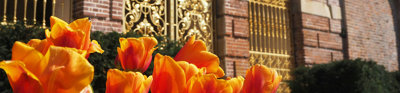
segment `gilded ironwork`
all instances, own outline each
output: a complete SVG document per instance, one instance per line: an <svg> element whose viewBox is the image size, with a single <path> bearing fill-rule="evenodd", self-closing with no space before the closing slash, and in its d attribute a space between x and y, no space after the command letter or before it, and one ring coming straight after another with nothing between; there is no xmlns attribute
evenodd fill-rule
<svg viewBox="0 0 400 93"><path fill-rule="evenodd" d="M24 0L24 14L23 21L25 25L27 22L26 14L27 6L27 0Z"/></svg>
<svg viewBox="0 0 400 93"><path fill-rule="evenodd" d="M289 24L288 11L286 7L287 0L249 0L249 10L250 40L249 38L250 44L250 61L249 59L251 65L258 64L262 64L273 69L277 70L278 73L283 76L283 81L280 86L278 90L279 93L283 92L287 93L291 91L290 90L286 81L292 79L289 73L293 63L292 61L291 44Z"/></svg>
<svg viewBox="0 0 400 93"><path fill-rule="evenodd" d="M178 20L176 24L178 31L178 36L176 36L176 39L181 39L179 40L185 41L191 36L195 35L201 40L205 41L207 46L209 50L213 50L212 47L213 38L212 19L212 15L211 8L212 10L211 4L212 4L211 0L178 0L177 9L178 19L177 17Z"/></svg>
<svg viewBox="0 0 400 93"><path fill-rule="evenodd" d="M150 36L155 35L159 35L167 37L171 39L180 41L182 42L187 40L191 36L195 35L199 39L205 41L207 46L209 50L213 50L213 38L212 17L212 13L211 9L212 1L210 0L124 0L125 11L124 16L123 23L125 30L124 32L131 31L137 32L141 34Z"/></svg>
<svg viewBox="0 0 400 93"><path fill-rule="evenodd" d="M2 24L6 24L7 18L6 14L7 8L7 0L4 0L4 8L3 12L4 10L3 15L3 20Z"/></svg>
<svg viewBox="0 0 400 93"><path fill-rule="evenodd" d="M34 0L34 9L33 20L33 24L36 24L36 18L37 4L37 0Z"/></svg>
<svg viewBox="0 0 400 93"><path fill-rule="evenodd" d="M19 0L14 0L14 13L13 22L16 23L17 21L17 14L16 16L17 8L17 1Z"/></svg>
<svg viewBox="0 0 400 93"><path fill-rule="evenodd" d="M46 22L45 18L46 14L46 6L47 0L43 0L43 15L42 20L43 18L42 23L42 27L45 28L46 26Z"/></svg>
<svg viewBox="0 0 400 93"><path fill-rule="evenodd" d="M13 4L10 5L13 7L8 7L9 8L13 8L12 16L7 17L7 5L8 5L7 1L9 0L4 0L4 5L3 10L4 8L3 14L3 18L1 24L3 25L10 24L14 24L18 21L20 21L24 23L25 25L29 27L37 23L37 8L40 6L37 6L38 0L33 0L33 9L30 8L26 8L28 7L28 0L23 0L23 2L18 2L18 0L14 0ZM54 17L55 11L56 0L43 0L42 8L43 7L42 21L41 23L43 28L46 28L46 20L50 19L47 17L46 19L46 10L47 4L45 4L49 1L53 2L52 3L51 7L52 9L51 15L53 15ZM18 8L23 8L23 15L17 15ZM33 15L27 15L27 11L31 11L33 10ZM27 16L33 16L32 19L27 19ZM8 20L11 20L11 22L7 22L7 19L8 18L12 18ZM18 19L20 18L17 16L21 16L22 19ZM23 7L17 6L19 5L23 5ZM32 24L28 23L29 20ZM23 4L18 4L21 3Z"/></svg>
<svg viewBox="0 0 400 93"><path fill-rule="evenodd" d="M166 10L165 9L165 2L162 0L150 1L152 0L145 0L141 1L137 0L125 0L125 15L124 22L125 30L128 31L132 31L140 33L146 35L165 35L165 19L162 17L165 17Z"/></svg>

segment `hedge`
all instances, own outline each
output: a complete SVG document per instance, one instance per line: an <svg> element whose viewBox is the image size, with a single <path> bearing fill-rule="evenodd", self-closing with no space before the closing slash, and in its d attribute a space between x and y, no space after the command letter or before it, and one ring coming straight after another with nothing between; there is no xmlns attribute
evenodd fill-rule
<svg viewBox="0 0 400 93"><path fill-rule="evenodd" d="M400 72L392 72L392 75L390 72L386 71L384 67L376 64L376 62L372 61L368 61L360 59L356 59L354 60L347 60L337 61L326 64L315 65L312 67L300 67L292 71L292 74L294 78L293 80L289 81L289 85L293 93L400 93L399 80Z"/></svg>
<svg viewBox="0 0 400 93"><path fill-rule="evenodd" d="M106 81L107 77L106 77L108 69L112 68L116 68L121 69L121 66L115 66L114 63L117 53L117 47L119 47L119 38L122 37L126 38L127 37L141 37L142 35L137 34L133 32L129 32L125 34L117 33L119 32L114 32L104 33L100 31L96 31L91 33L91 40L97 40L100 45L105 52L102 54L97 53L93 53L89 56L88 61L94 66L95 70L95 75L93 80L91 84L95 93L104 93L106 88ZM13 45L15 41L19 41L27 43L31 39L45 39L44 29L40 28L40 26L27 27L20 23L13 25L0 25L0 61L7 60L11 60L11 50ZM183 44L176 41L170 40L165 38L161 36L154 36L160 43L155 47L159 47L153 54L159 53L164 55L175 56L178 51L182 48ZM0 93L12 93L12 89L9 84L7 77L4 70L0 69ZM153 70L153 61L148 69L144 74L148 76L152 74ZM160 42L164 40L166 42Z"/></svg>

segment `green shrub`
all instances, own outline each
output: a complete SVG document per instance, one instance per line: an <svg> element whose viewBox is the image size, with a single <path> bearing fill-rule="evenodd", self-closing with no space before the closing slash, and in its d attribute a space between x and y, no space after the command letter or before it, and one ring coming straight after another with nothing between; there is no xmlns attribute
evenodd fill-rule
<svg viewBox="0 0 400 93"><path fill-rule="evenodd" d="M289 81L289 85L293 93L399 93L399 84L394 77L390 73L386 71L384 67L376 64L376 62L371 61L367 61L359 59L354 60L350 60L336 61L331 63L325 64L315 65L311 68L307 67L300 67L292 71L292 74L294 78L293 80Z"/></svg>

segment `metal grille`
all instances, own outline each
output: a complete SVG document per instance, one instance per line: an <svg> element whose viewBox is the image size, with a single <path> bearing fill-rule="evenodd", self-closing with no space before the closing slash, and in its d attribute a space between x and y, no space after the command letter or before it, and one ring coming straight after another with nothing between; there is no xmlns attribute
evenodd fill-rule
<svg viewBox="0 0 400 93"><path fill-rule="evenodd" d="M273 69L277 70L278 73L283 76L283 81L278 89L278 93L284 92L287 93L291 91L285 81L290 79L291 77L289 73L292 66L292 56L291 41L290 37L291 37L289 26L288 10L286 5L288 1L286 0L249 0L249 12L250 34L250 64L254 65L255 64L263 64Z"/></svg>
<svg viewBox="0 0 400 93"><path fill-rule="evenodd" d="M140 33L146 36L146 35L151 36L156 35L168 37L173 40L177 40L183 42L187 40L191 36L195 35L197 39L205 41L208 50L212 52L213 48L213 28L212 21L213 23L212 8L212 0L124 0L124 14L123 23L125 30L124 32L132 31Z"/></svg>
<svg viewBox="0 0 400 93"><path fill-rule="evenodd" d="M2 5L3 10L2 13L3 13L2 20L1 24L3 25L11 23L12 24L17 23L15 22L19 21L23 22L26 26L31 26L39 24L44 28L46 28L46 23L49 23L49 20L50 16L54 16L55 12L55 8L56 2L59 2L59 0L10 0L4 0L0 2ZM64 3L64 0L60 2ZM61 6L59 7L63 7L65 6Z"/></svg>

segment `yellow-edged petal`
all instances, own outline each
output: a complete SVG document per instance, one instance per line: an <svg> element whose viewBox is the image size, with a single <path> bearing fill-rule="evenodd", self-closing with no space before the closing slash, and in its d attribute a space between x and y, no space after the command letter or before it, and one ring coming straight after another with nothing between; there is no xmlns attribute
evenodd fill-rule
<svg viewBox="0 0 400 93"><path fill-rule="evenodd" d="M200 74L198 74L189 79L189 80L187 84L188 85L186 91L186 93L232 93L232 88L228 82L226 80L218 79L217 78L214 74L208 74L204 75Z"/></svg>
<svg viewBox="0 0 400 93"><path fill-rule="evenodd" d="M181 93L184 91L186 84L185 73L183 69L170 57L169 56L165 56L158 54L157 53L154 59L153 81L151 88L151 92L154 93Z"/></svg>
<svg viewBox="0 0 400 93"><path fill-rule="evenodd" d="M186 82L187 81L193 76L199 73L200 70L193 64L190 64L184 61L178 61L177 64L184 70L186 78Z"/></svg>
<svg viewBox="0 0 400 93"><path fill-rule="evenodd" d="M84 58L85 57L77 52L76 53L76 49L61 47L51 46L43 61L48 62L48 66L47 67L43 73L39 78L44 86L47 93L75 93L79 92L83 89L88 85L90 84L93 79L94 73L94 69L92 65Z"/></svg>
<svg viewBox="0 0 400 93"><path fill-rule="evenodd" d="M43 91L42 85L41 84L39 80L35 75L25 68L24 64L22 62L18 61L2 61L4 62L0 62L0 68L4 69L8 77L9 82L12 88L14 93L42 93Z"/></svg>
<svg viewBox="0 0 400 93"><path fill-rule="evenodd" d="M145 75L144 75L138 72L126 72L120 71L117 69L110 69L107 74L106 91L106 93L148 93L148 91L151 85L152 79L151 75L148 79Z"/></svg>
<svg viewBox="0 0 400 93"><path fill-rule="evenodd" d="M50 27L53 27L55 25L53 24L59 23L63 25L68 25L68 23L67 23L61 19L58 18L54 16L51 16L50 19Z"/></svg>
<svg viewBox="0 0 400 93"><path fill-rule="evenodd" d="M275 93L278 87L281 80L281 76L277 74L277 73L275 70L268 68L263 65L258 64L253 66L246 72L246 78L244 81L242 91L244 93L256 93L260 92L265 93Z"/></svg>
<svg viewBox="0 0 400 93"><path fill-rule="evenodd" d="M85 35L82 38L81 45L79 49L87 50L90 46L90 34L91 24L92 24L89 20L88 18L81 18L79 19L78 19L69 24L69 28L70 27L75 30L78 31L84 32Z"/></svg>
<svg viewBox="0 0 400 93"><path fill-rule="evenodd" d="M192 64L194 64L198 67L200 68L202 67L206 67L207 71L207 73L212 73L217 75L217 77L221 77L224 76L224 73L222 69L219 65L220 64L218 56L217 56L214 54L207 51L206 46L204 42L199 40L195 40L195 36L194 36L190 38L184 46L177 54L174 59L177 61L186 61Z"/></svg>
<svg viewBox="0 0 400 93"><path fill-rule="evenodd" d="M239 77L233 78L228 80L228 82L232 88L232 93L240 93L243 85L244 79L242 76L237 76Z"/></svg>
<svg viewBox="0 0 400 93"><path fill-rule="evenodd" d="M90 42L90 33L91 23L88 18L84 18L78 19L73 22L70 24L68 24L60 19L56 17L53 16L50 18L51 22L51 32L47 30L45 31L46 33L46 38L56 46L69 47L78 49L88 51L91 53L94 51L96 52L100 52L103 50L96 45L91 44L96 42ZM89 49L90 47L94 48L90 51Z"/></svg>
<svg viewBox="0 0 400 93"><path fill-rule="evenodd" d="M103 53L104 51L101 47L99 43L95 40L92 40L92 41L89 48L89 53L98 52L99 53Z"/></svg>
<svg viewBox="0 0 400 93"><path fill-rule="evenodd" d="M41 62L41 61L43 58L43 54L35 49L35 48L29 46L24 43L17 41L16 41L12 49L12 60L17 60L23 62L28 70L36 75L41 75L42 73L45 69L47 65L47 62Z"/></svg>
<svg viewBox="0 0 400 93"><path fill-rule="evenodd" d="M50 38L47 38L53 43L57 46L69 47L78 49L82 49L82 45L83 46L87 45L83 42L86 34L82 31L75 31L69 27L61 24L60 23L56 23L52 28L51 32L50 33ZM86 50L88 49L84 49L82 50ZM87 44L89 44L88 42Z"/></svg>
<svg viewBox="0 0 400 93"><path fill-rule="evenodd" d="M27 44L32 47L36 49L38 51L39 51L44 55L45 55L50 46L53 45L53 44L46 39L41 40L37 39L31 39Z"/></svg>
<svg viewBox="0 0 400 93"><path fill-rule="evenodd" d="M118 58L121 63L121 67L122 66L124 70L132 70L144 72L148 67L150 64L152 57L152 53L158 48L154 48L157 44L157 40L153 37L142 37L140 38L120 38L120 47L117 48L118 52Z"/></svg>

